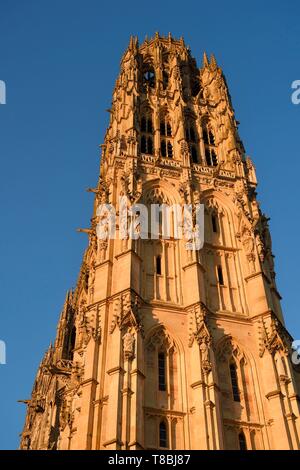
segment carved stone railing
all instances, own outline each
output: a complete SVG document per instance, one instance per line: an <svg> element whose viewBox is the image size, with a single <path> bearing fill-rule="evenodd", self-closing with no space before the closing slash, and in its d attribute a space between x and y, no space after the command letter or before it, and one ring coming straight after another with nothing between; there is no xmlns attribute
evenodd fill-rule
<svg viewBox="0 0 300 470"><path fill-rule="evenodd" d="M180 162L177 161L170 158L164 158L162 156L159 160L159 164L163 166L166 166L174 168L180 168Z"/></svg>
<svg viewBox="0 0 300 470"><path fill-rule="evenodd" d="M199 164L193 164L192 168L195 172L205 174L212 175L213 173L213 169L214 168L210 167L203 166Z"/></svg>
<svg viewBox="0 0 300 470"><path fill-rule="evenodd" d="M153 163L151 164L155 163L155 157L151 155L145 154L141 154L141 161L147 163Z"/></svg>
<svg viewBox="0 0 300 470"><path fill-rule="evenodd" d="M212 176L216 170L217 170L217 173L214 175L217 177L231 179L235 179L235 172L227 170L221 169L219 169L218 171L216 167L213 167L203 166L199 164L193 164L192 168L195 172Z"/></svg>
<svg viewBox="0 0 300 470"><path fill-rule="evenodd" d="M73 365L73 360L61 359L57 361L56 366L58 368L62 369L71 370L71 369Z"/></svg>

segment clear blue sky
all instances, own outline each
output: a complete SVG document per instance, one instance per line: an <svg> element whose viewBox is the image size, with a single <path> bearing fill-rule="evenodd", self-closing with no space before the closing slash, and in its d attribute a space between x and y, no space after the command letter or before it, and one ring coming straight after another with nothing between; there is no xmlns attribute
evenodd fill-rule
<svg viewBox="0 0 300 470"><path fill-rule="evenodd" d="M0 338L7 342L7 366L0 365L0 445L2 449L17 448L26 407L16 400L29 398L36 370L43 354L54 335L58 316L63 303L66 290L75 284L83 251L87 241L86 236L75 232L76 227L88 227L92 209L92 196L84 188L96 184L98 172L98 145L103 141L114 82L117 76L121 56L127 46L130 34L138 35L141 40L157 31L165 35L170 31L176 37L184 36L199 64L204 50L214 52L226 75L247 153L254 159L259 179L259 199L265 212L270 216L276 265L278 286L282 295L287 326L295 338L300 338L299 300L299 251L297 245L299 230L300 161L299 156L300 107L291 103L291 82L300 78L299 62L300 42L299 27L300 5L298 1L257 1L247 2L235 1L123 1L103 2L99 0L0 0L0 78L7 84L7 105L0 106L1 206L1 261L0 265L1 309Z"/></svg>

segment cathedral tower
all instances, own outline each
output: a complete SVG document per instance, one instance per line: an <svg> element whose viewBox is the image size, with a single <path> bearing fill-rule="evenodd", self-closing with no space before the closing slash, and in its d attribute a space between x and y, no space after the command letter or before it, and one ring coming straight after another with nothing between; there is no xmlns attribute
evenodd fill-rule
<svg viewBox="0 0 300 470"><path fill-rule="evenodd" d="M205 53L200 70L184 41L157 35L140 46L133 36L121 61L121 70L114 89L109 125L102 148L99 182L91 191L94 195L94 211L89 228L80 230L87 234L89 242L83 260L76 288L68 293L59 321L54 345L49 347L40 365L33 388L31 399L27 401L27 415L21 441L21 449L299 449L299 374L290 360L292 339L285 328L275 278L274 263L267 217L262 213L256 198L257 181L252 160L245 155L225 78L214 57L208 58ZM185 239L148 236L143 239L121 238L122 219L116 225L116 238L100 239L97 234L99 204L111 204L121 213L120 196L125 197L129 207L134 204L204 205L204 247L199 250L187 249Z"/></svg>

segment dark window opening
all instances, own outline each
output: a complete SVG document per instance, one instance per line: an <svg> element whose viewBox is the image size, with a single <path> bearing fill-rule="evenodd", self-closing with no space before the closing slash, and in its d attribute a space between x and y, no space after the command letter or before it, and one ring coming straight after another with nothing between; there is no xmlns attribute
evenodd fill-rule
<svg viewBox="0 0 300 470"><path fill-rule="evenodd" d="M161 143L161 156L164 157L173 158L173 147L170 141L162 140Z"/></svg>
<svg viewBox="0 0 300 470"><path fill-rule="evenodd" d="M239 439L239 446L240 450L245 451L247 450L246 438L245 437L244 432L240 432L238 437Z"/></svg>
<svg viewBox="0 0 300 470"><path fill-rule="evenodd" d="M153 68L150 68L144 72L144 77L143 75L144 83L145 85L146 83L149 87L154 88L155 86L155 74Z"/></svg>
<svg viewBox="0 0 300 470"><path fill-rule="evenodd" d="M238 380L236 366L234 363L231 363L230 366L230 373L232 389L233 397L234 401L239 402L240 402L240 396L238 384Z"/></svg>
<svg viewBox="0 0 300 470"><path fill-rule="evenodd" d="M146 132L151 133L153 132L152 120L153 119L149 118L147 120L147 127Z"/></svg>
<svg viewBox="0 0 300 470"><path fill-rule="evenodd" d="M218 276L218 280L220 285L224 286L224 281L222 267L220 266L217 267Z"/></svg>
<svg viewBox="0 0 300 470"><path fill-rule="evenodd" d="M144 136L142 136L141 139L141 152L144 153L148 153L146 152L147 148L146 137Z"/></svg>
<svg viewBox="0 0 300 470"><path fill-rule="evenodd" d="M170 140L167 144L167 154L168 158L172 158L173 156L173 148L171 143Z"/></svg>
<svg viewBox="0 0 300 470"><path fill-rule="evenodd" d="M209 142L211 145L215 145L215 142L214 137L211 131L209 131Z"/></svg>
<svg viewBox="0 0 300 470"><path fill-rule="evenodd" d="M195 142L196 141L195 132L193 127L191 127L190 130L190 140L191 142Z"/></svg>
<svg viewBox="0 0 300 470"><path fill-rule="evenodd" d="M144 117L142 117L141 122L141 130L142 132L146 132L147 125L146 122L146 118Z"/></svg>
<svg viewBox="0 0 300 470"><path fill-rule="evenodd" d="M217 233L218 232L217 227L217 220L215 215L212 215L211 219L212 221L212 228L214 233Z"/></svg>
<svg viewBox="0 0 300 470"><path fill-rule="evenodd" d="M151 155L153 154L153 145L152 138L150 137L148 137L147 144L147 152L145 152Z"/></svg>
<svg viewBox="0 0 300 470"><path fill-rule="evenodd" d="M193 145L191 148L191 154L193 163L198 163L198 156L196 147Z"/></svg>
<svg viewBox="0 0 300 470"><path fill-rule="evenodd" d="M171 126L168 122L167 125L167 136L171 137L172 135L172 131Z"/></svg>
<svg viewBox="0 0 300 470"><path fill-rule="evenodd" d="M156 273L157 275L161 275L162 273L161 260L161 256L157 256L156 259Z"/></svg>
<svg viewBox="0 0 300 470"><path fill-rule="evenodd" d="M206 148L205 150L205 154L206 164L209 166L211 166L211 157L209 148Z"/></svg>
<svg viewBox="0 0 300 470"><path fill-rule="evenodd" d="M207 166L217 166L217 158L216 154L214 150L209 148L210 147L206 147L205 150L205 157Z"/></svg>
<svg viewBox="0 0 300 470"><path fill-rule="evenodd" d="M75 346L76 340L76 328L74 325L71 332L70 342L69 353L69 359L72 360L73 360Z"/></svg>
<svg viewBox="0 0 300 470"><path fill-rule="evenodd" d="M161 421L159 427L159 447L163 448L167 448L168 447L167 428L165 421Z"/></svg>
<svg viewBox="0 0 300 470"><path fill-rule="evenodd" d="M196 141L196 132L193 126L194 125L188 125L185 130L185 133L187 142L190 142L195 143Z"/></svg>
<svg viewBox="0 0 300 470"><path fill-rule="evenodd" d="M170 123L167 121L161 121L160 124L160 135L162 136L166 136L171 137L172 135L172 131Z"/></svg>
<svg viewBox="0 0 300 470"><path fill-rule="evenodd" d="M141 120L141 127L140 125L142 135L141 136L141 142L140 140L141 153L144 153L152 155L153 153L153 139L152 135L153 131L152 119L151 117L143 116Z"/></svg>
<svg viewBox="0 0 300 470"><path fill-rule="evenodd" d="M165 90L167 88L169 79L168 73L164 71L163 74L163 89Z"/></svg>
<svg viewBox="0 0 300 470"><path fill-rule="evenodd" d="M209 144L209 140L207 131L205 128L203 131L203 137L204 143L208 145Z"/></svg>
<svg viewBox="0 0 300 470"><path fill-rule="evenodd" d="M161 143L161 153L162 157L166 157L167 153L166 141L164 140L162 140Z"/></svg>
<svg viewBox="0 0 300 470"><path fill-rule="evenodd" d="M211 153L211 158L212 164L213 166L217 166L217 157L215 152L212 148Z"/></svg>
<svg viewBox="0 0 300 470"><path fill-rule="evenodd" d="M163 353L159 353L158 356L158 380L159 390L162 391L166 391L166 361L165 354Z"/></svg>

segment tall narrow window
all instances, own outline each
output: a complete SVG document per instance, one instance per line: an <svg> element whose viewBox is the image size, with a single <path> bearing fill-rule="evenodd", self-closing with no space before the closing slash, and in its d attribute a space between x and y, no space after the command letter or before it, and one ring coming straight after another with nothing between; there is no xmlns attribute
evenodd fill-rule
<svg viewBox="0 0 300 470"><path fill-rule="evenodd" d="M161 147L161 156L164 157L172 158L173 156L173 151L172 138L171 140L172 134L172 129L169 121L167 117L165 117L161 120L160 125Z"/></svg>
<svg viewBox="0 0 300 470"><path fill-rule="evenodd" d="M159 425L159 447L163 448L167 448L168 446L168 440L167 425L165 421L161 421Z"/></svg>
<svg viewBox="0 0 300 470"><path fill-rule="evenodd" d="M224 286L224 281L222 267L219 265L217 268L218 277L218 281L221 286Z"/></svg>
<svg viewBox="0 0 300 470"><path fill-rule="evenodd" d="M192 162L194 163L198 163L198 157L197 150L195 145L192 145L191 148L191 152Z"/></svg>
<svg viewBox="0 0 300 470"><path fill-rule="evenodd" d="M74 355L74 351L76 342L76 328L74 325L71 332L70 342L69 345L68 358L69 360L73 360Z"/></svg>
<svg viewBox="0 0 300 470"><path fill-rule="evenodd" d="M206 165L209 166L217 166L218 162L218 161L215 148L215 139L214 135L209 127L209 123L206 119L203 123L203 133L202 131L204 146L205 144L205 155Z"/></svg>
<svg viewBox="0 0 300 470"><path fill-rule="evenodd" d="M159 353L158 356L158 382L159 390L162 391L166 391L166 358L164 353Z"/></svg>
<svg viewBox="0 0 300 470"><path fill-rule="evenodd" d="M157 275L161 275L162 274L161 261L161 257L159 254L156 258L156 273Z"/></svg>
<svg viewBox="0 0 300 470"><path fill-rule="evenodd" d="M148 116L143 116L141 119L141 126L140 124L141 136L140 147L141 153L143 153L151 155L153 154L153 130L152 119L150 115L146 115Z"/></svg>
<svg viewBox="0 0 300 470"><path fill-rule="evenodd" d="M186 140L189 146L190 153L191 159L193 163L198 163L198 157L197 144L196 146L197 140L197 136L193 121L191 120L186 123L185 131L186 139Z"/></svg>
<svg viewBox="0 0 300 470"><path fill-rule="evenodd" d="M212 225L212 229L214 233L217 233L218 232L217 227L217 220L215 215L212 215L211 217Z"/></svg>
<svg viewBox="0 0 300 470"><path fill-rule="evenodd" d="M247 449L247 445L245 436L243 431L242 430L239 434L238 439L239 437L239 449L243 451L246 451Z"/></svg>
<svg viewBox="0 0 300 470"><path fill-rule="evenodd" d="M230 366L230 374L232 390L233 397L234 401L239 402L240 402L240 396L238 384L238 380L236 366L234 363L231 363Z"/></svg>
<svg viewBox="0 0 300 470"><path fill-rule="evenodd" d="M170 141L168 141L167 146L167 152L168 158L172 158L173 156L173 147Z"/></svg>

